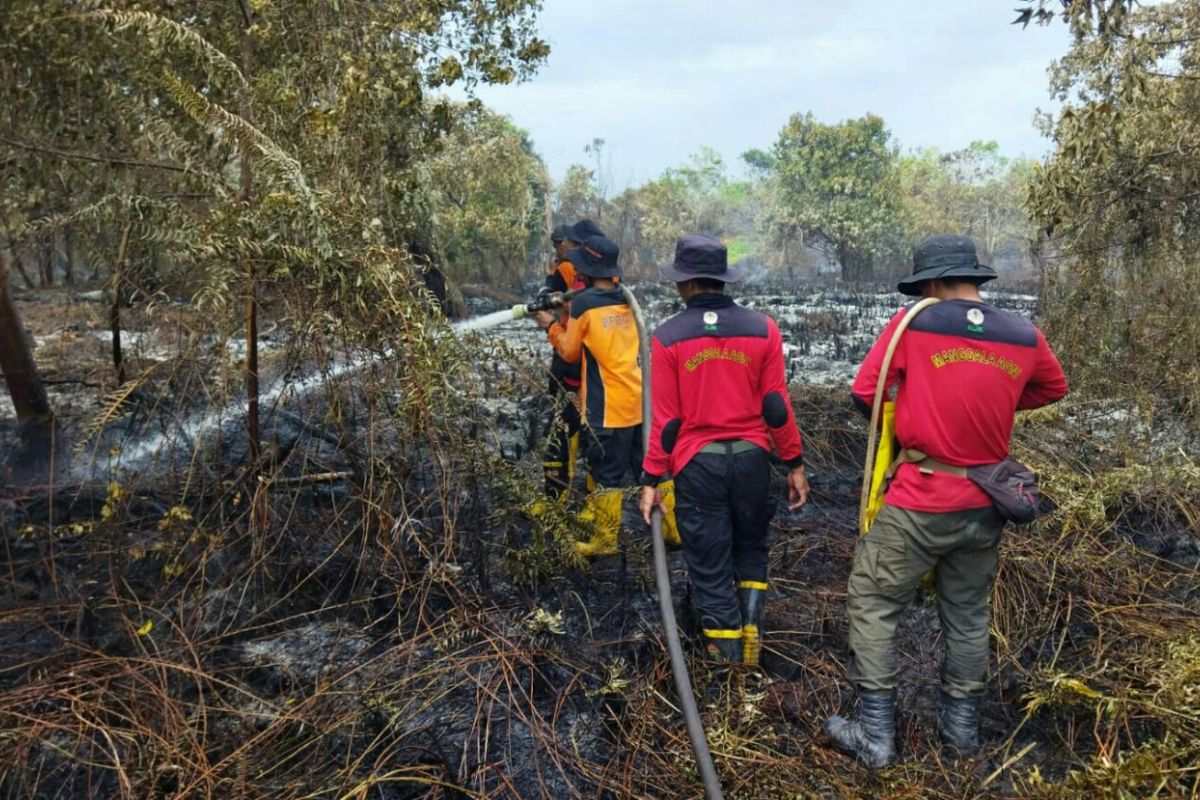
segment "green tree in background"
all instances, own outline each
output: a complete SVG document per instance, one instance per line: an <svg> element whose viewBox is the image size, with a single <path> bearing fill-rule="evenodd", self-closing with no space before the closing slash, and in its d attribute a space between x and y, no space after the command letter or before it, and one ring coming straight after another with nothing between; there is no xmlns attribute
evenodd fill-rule
<svg viewBox="0 0 1200 800"><path fill-rule="evenodd" d="M530 256L544 236L544 198L549 190L544 163L534 154L527 134L505 118L475 105L463 105L456 110L455 122L438 154L430 160L430 182L436 215L435 224L449 277L461 282L493 283L520 289Z"/></svg>
<svg viewBox="0 0 1200 800"><path fill-rule="evenodd" d="M994 264L1001 253L1021 254L1032 239L1032 230L1023 206L1024 196L1033 171L1033 163L1024 159L1010 159L1000 155L998 143L975 141L962 150L945 153L932 149L922 150L902 158L900 164L901 183L909 241L910 245L929 235L948 232L958 233L974 238L984 263Z"/></svg>
<svg viewBox="0 0 1200 800"><path fill-rule="evenodd" d="M830 125L818 121L810 114L794 114L782 130L773 149L773 173L778 183L778 200L782 217L794 221L804 233L818 233L834 244L846 280L859 280L871 277L876 262L885 261L897 254L901 221L899 154L882 119L871 115Z"/></svg>

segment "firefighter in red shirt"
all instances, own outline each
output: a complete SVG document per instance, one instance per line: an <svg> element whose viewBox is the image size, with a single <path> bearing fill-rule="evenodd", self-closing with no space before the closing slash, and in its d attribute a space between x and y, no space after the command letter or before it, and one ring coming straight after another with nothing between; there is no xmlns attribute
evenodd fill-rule
<svg viewBox="0 0 1200 800"><path fill-rule="evenodd" d="M896 313L868 354L851 388L855 403L868 414L879 380L896 393L896 435L900 448L925 454L928 462L902 463L886 491L886 502L866 536L859 540L848 583L849 661L847 676L859 692L858 714L853 718L831 717L824 727L835 745L874 769L894 762L894 696L898 675L894 633L903 608L910 603L923 575L932 569L946 651L942 672L942 703L938 728L943 742L966 755L979 749L978 705L984 691L988 656L989 599L998 564L998 542L1003 523L987 494L967 478L940 471L944 466L967 467L999 463L1007 458L1015 411L1040 407L1061 399L1068 391L1063 371L1039 330L1027 320L984 303L977 286L996 277L995 271L978 262L973 241L963 236L944 235L927 238L913 251L913 274L898 284L905 295L937 298L941 301L917 314L900 340L886 377L880 375L884 353L906 310Z"/></svg>
<svg viewBox="0 0 1200 800"><path fill-rule="evenodd" d="M641 513L648 524L653 506L663 504L658 486L668 474L674 476L676 519L708 654L717 659L757 664L761 621L767 588L767 528L776 506L770 492L770 448L772 444L788 469L789 508L795 510L806 502L809 490L802 459L802 444L787 391L781 337L775 322L764 314L739 306L723 289L741 276L728 266L726 248L711 236L687 235L677 242L674 262L658 268L664 278L675 282L687 308L660 325L653 334L651 363L653 410L650 447L643 463Z"/></svg>

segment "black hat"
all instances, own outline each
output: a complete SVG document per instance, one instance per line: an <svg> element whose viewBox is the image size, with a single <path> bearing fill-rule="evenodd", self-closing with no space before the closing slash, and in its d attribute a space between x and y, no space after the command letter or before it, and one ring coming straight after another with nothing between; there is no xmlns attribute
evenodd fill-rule
<svg viewBox="0 0 1200 800"><path fill-rule="evenodd" d="M676 245L674 261L658 267L659 275L665 279L678 283L697 278L705 278L730 283L740 281L742 276L739 271L728 266L727 248L714 238L698 234L689 234L679 239Z"/></svg>
<svg viewBox="0 0 1200 800"><path fill-rule="evenodd" d="M936 279L952 279L971 280L982 283L999 277L993 268L979 263L975 246L971 238L950 234L928 237L913 249L913 274L899 282L897 291L910 296L921 295L920 284L925 281Z"/></svg>
<svg viewBox="0 0 1200 800"><path fill-rule="evenodd" d="M565 223L558 224L560 225L555 226L551 234L551 241L556 244L564 241L570 237L571 230L571 226Z"/></svg>
<svg viewBox="0 0 1200 800"><path fill-rule="evenodd" d="M568 228L566 238L581 244L585 243L590 237L597 236L605 236L597 224L589 219L583 219Z"/></svg>
<svg viewBox="0 0 1200 800"><path fill-rule="evenodd" d="M567 258L575 267L578 272L593 278L609 278L621 275L622 271L617 263L619 254L618 246L603 235L589 236L578 248L573 248L567 251Z"/></svg>

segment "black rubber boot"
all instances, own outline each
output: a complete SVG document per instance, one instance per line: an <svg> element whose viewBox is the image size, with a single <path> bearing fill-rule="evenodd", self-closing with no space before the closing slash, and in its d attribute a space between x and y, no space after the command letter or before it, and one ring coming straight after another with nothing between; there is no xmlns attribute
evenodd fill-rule
<svg viewBox="0 0 1200 800"><path fill-rule="evenodd" d="M838 749L854 756L867 767L874 770L884 768L896 762L896 754L894 740L894 691L860 692L857 715L852 720L836 715L828 718L823 729Z"/></svg>
<svg viewBox="0 0 1200 800"><path fill-rule="evenodd" d="M943 692L938 725L939 734L943 743L956 750L963 755L973 755L980 750L979 725L979 697L955 698Z"/></svg>

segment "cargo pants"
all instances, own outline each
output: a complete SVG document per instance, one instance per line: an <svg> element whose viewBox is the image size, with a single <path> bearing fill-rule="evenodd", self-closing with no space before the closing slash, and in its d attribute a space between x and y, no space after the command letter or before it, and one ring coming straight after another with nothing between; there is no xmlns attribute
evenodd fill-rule
<svg viewBox="0 0 1200 800"><path fill-rule="evenodd" d="M946 513L922 513L885 504L868 533L858 541L848 585L849 659L847 678L861 691L877 692L894 689L899 679L894 637L902 610L911 602L924 574L932 569L946 652L942 670L942 689L957 699L983 694L989 655L990 596L998 565L998 543L1003 521L991 507Z"/></svg>

